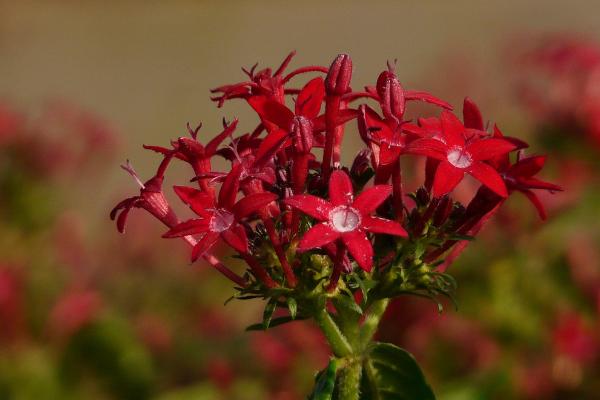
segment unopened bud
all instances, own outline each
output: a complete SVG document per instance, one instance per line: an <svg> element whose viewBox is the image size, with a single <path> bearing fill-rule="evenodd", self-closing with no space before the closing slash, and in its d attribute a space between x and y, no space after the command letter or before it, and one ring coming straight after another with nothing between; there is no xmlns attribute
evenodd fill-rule
<svg viewBox="0 0 600 400"><path fill-rule="evenodd" d="M331 65L325 81L326 93L329 95L336 95L340 96L346 93L350 90L350 84L352 72L352 62L350 57L346 54L339 54Z"/></svg>
<svg viewBox="0 0 600 400"><path fill-rule="evenodd" d="M378 95L380 99L380 104L384 115L387 119L394 120L398 123L402 120L405 110L405 98L403 89L395 74L390 71L384 71L379 76L376 87Z"/></svg>
<svg viewBox="0 0 600 400"><path fill-rule="evenodd" d="M292 135L294 142L294 149L300 153L310 153L313 146L313 128L312 123L309 119L299 116L294 118L292 129Z"/></svg>
<svg viewBox="0 0 600 400"><path fill-rule="evenodd" d="M429 192L423 187L420 187L416 192L416 196L415 196L417 204L418 207L424 206L428 204L430 200Z"/></svg>
<svg viewBox="0 0 600 400"><path fill-rule="evenodd" d="M434 215L433 220L433 225L438 227L442 225L448 218L453 208L453 202L449 196L444 196L440 201Z"/></svg>
<svg viewBox="0 0 600 400"><path fill-rule="evenodd" d="M352 177L357 178L361 177L369 170L370 166L370 161L371 151L368 149L363 149L358 153L353 162L350 172Z"/></svg>

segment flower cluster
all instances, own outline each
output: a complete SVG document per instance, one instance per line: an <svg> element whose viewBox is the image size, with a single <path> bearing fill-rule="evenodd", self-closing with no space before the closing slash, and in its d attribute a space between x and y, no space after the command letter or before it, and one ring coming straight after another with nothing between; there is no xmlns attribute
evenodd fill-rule
<svg viewBox="0 0 600 400"><path fill-rule="evenodd" d="M219 107L233 99L243 100L257 113L259 123L246 133L235 135L239 121L223 122L223 130L207 142L200 139L199 128L188 127L189 135L172 141L170 147L144 146L163 157L156 174L144 183L128 164L123 167L135 177L141 188L140 194L120 202L110 214L122 232L130 209L143 208L169 228L164 238L183 238L192 248L192 261L202 258L239 286L239 298L268 297L272 309L287 305L292 318L311 316L311 299L323 299L367 297L388 298L409 292L432 297L452 294L453 279L441 272L497 208L516 190L526 195L544 218L544 210L534 190L557 191L561 188L535 178L546 160L541 156L523 156L527 144L520 140L504 136L496 126L489 131L476 104L465 98L462 122L447 103L426 92L404 89L390 63L373 85L357 91L351 87L352 61L347 54L338 55L329 68L309 65L286 73L294 52L275 70L243 69L247 77L245 81L212 89ZM176 195L196 215L190 219L179 218L163 193L165 172L173 161L181 161L191 166L190 186L173 186ZM365 146L348 169L341 164L342 142L349 125L355 125ZM404 193L403 174L407 162L425 156L425 182L413 193ZM232 248L250 269L242 275L235 272L215 256L214 247L219 241ZM452 199L451 192L468 174L482 185L466 206ZM406 108L415 102L426 102L439 110L439 117L406 119ZM218 156L231 164L227 171L215 171L211 162ZM303 86L293 84L300 75L317 74Z"/></svg>

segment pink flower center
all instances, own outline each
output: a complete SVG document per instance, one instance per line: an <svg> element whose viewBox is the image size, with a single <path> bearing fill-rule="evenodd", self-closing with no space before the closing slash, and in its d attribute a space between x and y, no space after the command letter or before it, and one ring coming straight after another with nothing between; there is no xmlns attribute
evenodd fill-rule
<svg viewBox="0 0 600 400"><path fill-rule="evenodd" d="M209 224L209 229L213 232L219 233L224 231L230 228L234 221L234 215L228 211L224 209L218 209L214 211Z"/></svg>
<svg viewBox="0 0 600 400"><path fill-rule="evenodd" d="M472 165L472 160L471 155L462 148L458 147L453 147L447 154L447 159L454 167L463 169L468 167Z"/></svg>
<svg viewBox="0 0 600 400"><path fill-rule="evenodd" d="M342 205L335 208L330 212L329 217L329 222L333 229L338 232L348 232L353 231L360 226L361 220L360 213L355 209L349 206Z"/></svg>

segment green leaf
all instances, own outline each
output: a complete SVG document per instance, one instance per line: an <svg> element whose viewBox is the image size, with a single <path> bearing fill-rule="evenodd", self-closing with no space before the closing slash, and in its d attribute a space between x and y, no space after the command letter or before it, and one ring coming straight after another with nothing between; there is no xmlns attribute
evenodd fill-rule
<svg viewBox="0 0 600 400"><path fill-rule="evenodd" d="M363 315L363 311L359 305L358 305L353 297L347 296L342 294L342 295L336 297L332 299L334 305L338 310L343 309L354 312L359 315Z"/></svg>
<svg viewBox="0 0 600 400"><path fill-rule="evenodd" d="M361 400L435 400L435 396L427 383L421 370L412 355L399 347L388 343L373 343L369 348L364 363L364 371L361 386Z"/></svg>
<svg viewBox="0 0 600 400"><path fill-rule="evenodd" d="M268 328L271 328L291 322L304 320L308 318L304 316L296 316L295 319L290 316L283 316L285 317L280 317L272 319L269 324ZM246 327L245 331L258 331L265 330L268 329L264 327L264 323L256 323Z"/></svg>
<svg viewBox="0 0 600 400"><path fill-rule="evenodd" d="M336 359L331 359L331 360L326 368L318 373L315 379L315 388L313 392L309 397L308 400L331 400L332 398L335 385L337 365Z"/></svg>
<svg viewBox="0 0 600 400"><path fill-rule="evenodd" d="M370 288L367 288L367 286L357 273L353 273L352 276L355 281L358 285L363 295L363 298L365 302L368 300L368 292Z"/></svg>
<svg viewBox="0 0 600 400"><path fill-rule="evenodd" d="M290 297L288 298L287 299L287 305L292 319L295 319L297 314L297 303L295 299Z"/></svg>
<svg viewBox="0 0 600 400"><path fill-rule="evenodd" d="M263 324L263 329L266 330L269 328L273 314L277 306L277 302L272 299L266 304L263 314L263 319L262 326Z"/></svg>

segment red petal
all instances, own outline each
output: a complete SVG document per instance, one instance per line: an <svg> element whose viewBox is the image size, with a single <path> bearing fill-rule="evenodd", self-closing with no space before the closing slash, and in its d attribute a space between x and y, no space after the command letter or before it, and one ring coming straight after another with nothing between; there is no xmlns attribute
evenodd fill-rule
<svg viewBox="0 0 600 400"><path fill-rule="evenodd" d="M426 92L418 91L408 90L404 92L406 100L412 100L423 101L429 103L451 110L454 108L448 103Z"/></svg>
<svg viewBox="0 0 600 400"><path fill-rule="evenodd" d="M236 128L238 123L237 119L233 120L223 131L209 142L207 144L205 148L205 152L206 156L212 156L216 152L218 147L227 137L231 136Z"/></svg>
<svg viewBox="0 0 600 400"><path fill-rule="evenodd" d="M320 111L322 102L325 95L325 91L324 80L320 77L318 77L313 79L306 84L298 95L295 108L296 115L301 115L307 118L312 119L316 118Z"/></svg>
<svg viewBox="0 0 600 400"><path fill-rule="evenodd" d="M140 196L134 196L125 199L120 202L111 210L110 215L111 220L115 220L118 211L123 208L130 208L134 206L136 201L140 199Z"/></svg>
<svg viewBox="0 0 600 400"><path fill-rule="evenodd" d="M340 233L337 232L332 229L327 222L323 222L313 226L310 230L305 233L300 242L297 249L301 252L315 248L323 246L334 241L340 237Z"/></svg>
<svg viewBox="0 0 600 400"><path fill-rule="evenodd" d="M539 217L543 220L547 220L547 215L542 203L541 202L535 193L529 190L521 190L521 191L530 201L535 207L537 209Z"/></svg>
<svg viewBox="0 0 600 400"><path fill-rule="evenodd" d="M241 164L236 164L228 174L225 179L220 189L219 194L219 198L218 203L219 207L229 210L232 208L235 203L239 186L239 178L241 174L242 168Z"/></svg>
<svg viewBox="0 0 600 400"><path fill-rule="evenodd" d="M329 182L329 197L330 201L334 206L341 205L348 205L352 203L353 199L353 190L352 183L350 179L346 173L340 170L335 170L331 175Z"/></svg>
<svg viewBox="0 0 600 400"><path fill-rule="evenodd" d="M517 179L517 186L523 186L529 189L539 189L553 191L563 191L563 188L557 185L547 182L542 181L538 179L532 178L525 178L521 179Z"/></svg>
<svg viewBox="0 0 600 400"><path fill-rule="evenodd" d="M468 171L472 176L478 180L484 185L502 197L508 197L506 186L502 178L495 169L488 165L482 162L475 162L469 169Z"/></svg>
<svg viewBox="0 0 600 400"><path fill-rule="evenodd" d="M441 122L439 118L433 117L428 117L426 118L418 118L418 122L419 126L427 130L430 130L440 134L441 130Z"/></svg>
<svg viewBox="0 0 600 400"><path fill-rule="evenodd" d="M125 207L119 215L117 219L117 226L118 232L123 233L125 229L125 225L128 217L128 215L131 209L131 207Z"/></svg>
<svg viewBox="0 0 600 400"><path fill-rule="evenodd" d="M183 186L174 186L173 188L175 192L178 196L185 204L189 205L192 210L198 214L202 216L206 216L208 214L207 209L214 208L214 200L213 196L194 188Z"/></svg>
<svg viewBox="0 0 600 400"><path fill-rule="evenodd" d="M349 121L355 118L359 115L358 111L354 109L342 109L337 112L335 122L336 126L347 123ZM313 131L316 133L324 131L326 128L325 119L325 115L323 114L312 120L313 126Z"/></svg>
<svg viewBox="0 0 600 400"><path fill-rule="evenodd" d="M442 126L444 137L448 146L451 147L457 146L460 147L465 147L464 134L465 128L458 118L450 112L444 110L441 114L440 118Z"/></svg>
<svg viewBox="0 0 600 400"><path fill-rule="evenodd" d="M361 225L362 229L372 232L392 235L404 237L407 237L408 235L405 229L397 222L377 217L368 216L364 216Z"/></svg>
<svg viewBox="0 0 600 400"><path fill-rule="evenodd" d="M260 145L256 153L256 157L255 166L261 166L265 164L270 161L270 160L281 147L285 142L288 137L288 133L283 130L275 130L267 135Z"/></svg>
<svg viewBox="0 0 600 400"><path fill-rule="evenodd" d="M149 150L165 155L170 154L173 150L159 146L149 145L143 145L143 148Z"/></svg>
<svg viewBox="0 0 600 400"><path fill-rule="evenodd" d="M363 215L367 215L371 213L379 207L389 196L392 192L392 187L389 185L377 185L370 188L364 190L359 194L354 202L353 201L352 207L360 211Z"/></svg>
<svg viewBox="0 0 600 400"><path fill-rule="evenodd" d="M267 98L263 96L254 96L248 99L248 102L259 115L261 119L272 123L284 130L288 131L295 115L286 106L273 100Z"/></svg>
<svg viewBox="0 0 600 400"><path fill-rule="evenodd" d="M197 243L193 248L191 258L192 262L194 262L205 253L211 249L219 238L219 234L214 232L207 232Z"/></svg>
<svg viewBox="0 0 600 400"><path fill-rule="evenodd" d="M174 238L197 234L205 233L208 229L209 223L209 219L203 219L193 219L186 221L174 226L168 231L161 236L164 238Z"/></svg>
<svg viewBox="0 0 600 400"><path fill-rule="evenodd" d="M478 107L470 98L466 97L463 104L463 119L465 127L479 130L484 131L484 122L480 111Z"/></svg>
<svg viewBox="0 0 600 400"><path fill-rule="evenodd" d="M448 146L439 140L435 139L423 138L425 139L418 139L413 141L407 145L405 152L411 154L421 155L433 158L439 160L443 161L447 159Z"/></svg>
<svg viewBox="0 0 600 400"><path fill-rule="evenodd" d="M319 220L326 220L329 218L329 214L333 208L332 204L321 198L311 195L295 195L284 200L284 203L301 211L310 216Z"/></svg>
<svg viewBox="0 0 600 400"><path fill-rule="evenodd" d="M533 156L520 159L517 163L510 167L508 173L514 177L531 177L535 175L541 171L544 165L546 160L546 156Z"/></svg>
<svg viewBox="0 0 600 400"><path fill-rule="evenodd" d="M230 228L220 233L222 238L226 243L237 251L241 253L246 253L248 250L248 243L246 234L244 228L240 225L236 223Z"/></svg>
<svg viewBox="0 0 600 400"><path fill-rule="evenodd" d="M448 161L443 161L438 165L434 179L433 186L433 190L434 196L439 197L444 195L453 190L464 177L464 171L451 165Z"/></svg>
<svg viewBox="0 0 600 400"><path fill-rule="evenodd" d="M267 192L262 193L257 193L251 194L243 198L236 203L233 208L233 212L238 220L248 216L253 213L258 211L262 209L267 205L279 197L273 193Z"/></svg>
<svg viewBox="0 0 600 400"><path fill-rule="evenodd" d="M478 140L468 145L466 149L473 159L474 160L486 160L498 157L507 153L515 149L517 147L512 143L502 139L491 138L489 139Z"/></svg>
<svg viewBox="0 0 600 400"><path fill-rule="evenodd" d="M373 248L365 233L359 229L350 232L344 233L342 239L350 254L357 262L360 267L367 272L371 271L373 263Z"/></svg>

